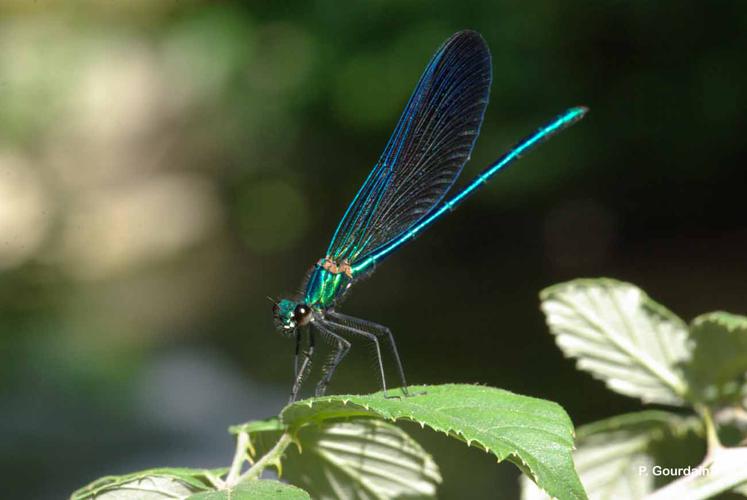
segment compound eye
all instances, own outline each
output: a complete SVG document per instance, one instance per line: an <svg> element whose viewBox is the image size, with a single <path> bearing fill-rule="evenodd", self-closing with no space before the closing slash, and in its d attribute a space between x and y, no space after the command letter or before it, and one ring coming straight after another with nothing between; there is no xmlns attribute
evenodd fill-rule
<svg viewBox="0 0 747 500"><path fill-rule="evenodd" d="M293 312L293 317L297 323L301 324L305 324L308 318L311 313L311 310L303 304L298 304Z"/></svg>
<svg viewBox="0 0 747 500"><path fill-rule="evenodd" d="M273 303L272 310L273 310L273 314L274 316L278 316L279 311L279 307L277 303Z"/></svg>

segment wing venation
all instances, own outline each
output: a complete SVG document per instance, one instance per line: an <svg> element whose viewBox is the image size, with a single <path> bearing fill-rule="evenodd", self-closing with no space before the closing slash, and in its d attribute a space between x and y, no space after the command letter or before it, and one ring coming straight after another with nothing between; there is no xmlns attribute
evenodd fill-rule
<svg viewBox="0 0 747 500"><path fill-rule="evenodd" d="M353 263L400 235L426 215L441 201L460 173L470 155L481 126L488 100L491 78L490 54L485 42L477 32L463 31L450 37L436 53L426 68L406 106L381 156L345 213L331 241L327 255L335 261Z"/></svg>

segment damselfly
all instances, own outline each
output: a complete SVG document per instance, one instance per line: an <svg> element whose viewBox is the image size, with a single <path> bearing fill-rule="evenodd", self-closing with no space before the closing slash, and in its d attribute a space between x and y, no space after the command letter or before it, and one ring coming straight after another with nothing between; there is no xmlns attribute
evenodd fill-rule
<svg viewBox="0 0 747 500"><path fill-rule="evenodd" d="M469 158L480 129L487 104L492 76L490 52L483 38L475 31L461 31L449 38L436 53L426 68L407 104L384 151L347 209L333 236L325 256L314 265L305 283L303 295L293 300L284 299L273 304L274 321L281 332L295 339L294 378L290 400L296 400L303 381L310 372L317 334L331 346L332 354L323 366L321 378L316 387L316 395L323 395L335 370L351 347L350 339L357 337L371 342L375 347L383 391L387 395L381 345L389 345L401 379L403 394L408 395L404 371L392 333L387 327L340 313L336 310L348 289L362 277L371 273L375 265L421 233L442 216L456 207L499 171L545 140L581 119L588 109L582 107L570 108L515 145L512 149L490 165L464 188L446 200L443 200ZM301 351L303 338L307 338L307 348Z"/></svg>

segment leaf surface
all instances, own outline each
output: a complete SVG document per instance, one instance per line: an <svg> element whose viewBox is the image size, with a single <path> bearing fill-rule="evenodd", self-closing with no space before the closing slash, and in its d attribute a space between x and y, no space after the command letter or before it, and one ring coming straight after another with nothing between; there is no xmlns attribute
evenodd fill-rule
<svg viewBox="0 0 747 500"><path fill-rule="evenodd" d="M435 498L437 485L441 482L440 472L432 457L400 428L384 421L372 419L358 419L350 422L338 422L327 425L306 427L300 432L301 448L290 450L283 467L283 477L309 491L314 498L323 499L354 498L367 499L390 498Z"/></svg>
<svg viewBox="0 0 747 500"><path fill-rule="evenodd" d="M574 469L571 454L573 447L573 426L565 411L555 403L489 387L461 384L411 387L413 393L426 393L400 399L387 399L380 393L365 395L330 396L301 401L288 406L281 412L281 421L292 429L300 429L305 426L335 420L357 417L373 417L391 420L405 420L427 426L494 454L501 461L508 459L532 477L543 490L560 499L587 498Z"/></svg>
<svg viewBox="0 0 747 500"><path fill-rule="evenodd" d="M689 382L697 398L709 404L727 402L736 403L743 394L747 372L747 317L723 312L712 312L697 317L691 323L690 334L693 345L691 360L685 364L685 371Z"/></svg>
<svg viewBox="0 0 747 500"><path fill-rule="evenodd" d="M211 471L182 468L157 468L120 476L109 476L101 478L74 492L71 496L71 500L127 500L132 499L153 500L185 498L193 493L210 490L212 486L209 478ZM223 471L216 471L216 475Z"/></svg>
<svg viewBox="0 0 747 500"><path fill-rule="evenodd" d="M298 487L272 480L251 480L242 483L235 487L229 490L212 491L199 493L190 496L185 500L298 500L308 500L311 498L308 493Z"/></svg>
<svg viewBox="0 0 747 500"><path fill-rule="evenodd" d="M316 499L358 498L365 499L390 498L433 498L441 478L438 467L430 455L404 431L391 423L371 418L360 418L349 420L331 420L298 428L295 438L297 446L288 448L282 460L282 478L305 489ZM255 457L261 456L271 448L280 436L284 428L277 418L231 427L233 433L245 432L249 435L252 446L250 453Z"/></svg>
<svg viewBox="0 0 747 500"><path fill-rule="evenodd" d="M679 365L689 358L688 329L684 322L670 311L652 300L639 288L631 284L603 278L575 280L550 287L540 292L541 306L550 330L556 337L556 343L566 356L577 359L577 367L604 381L609 388L624 395L641 398L645 402L682 405L688 389Z"/></svg>
<svg viewBox="0 0 747 500"><path fill-rule="evenodd" d="M689 432L701 424L694 418L684 418L672 413L660 411L644 411L617 416L578 428L578 448L574 453L574 459L578 473L590 499L642 498L658 486L653 470L654 465L661 461L666 463L671 459L665 455L679 454L681 441L689 437ZM521 481L522 500L537 500L550 498L530 481L523 477Z"/></svg>

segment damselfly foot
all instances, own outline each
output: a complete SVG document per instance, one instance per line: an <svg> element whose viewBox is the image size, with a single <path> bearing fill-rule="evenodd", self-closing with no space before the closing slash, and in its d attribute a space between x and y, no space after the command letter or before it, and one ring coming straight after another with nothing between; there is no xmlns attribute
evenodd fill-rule
<svg viewBox="0 0 747 500"><path fill-rule="evenodd" d="M393 394L389 394L385 388L382 392L385 399L398 399L400 400L404 398L408 398L417 396L426 395L427 391L412 392L405 386L400 388L402 394L400 395Z"/></svg>

